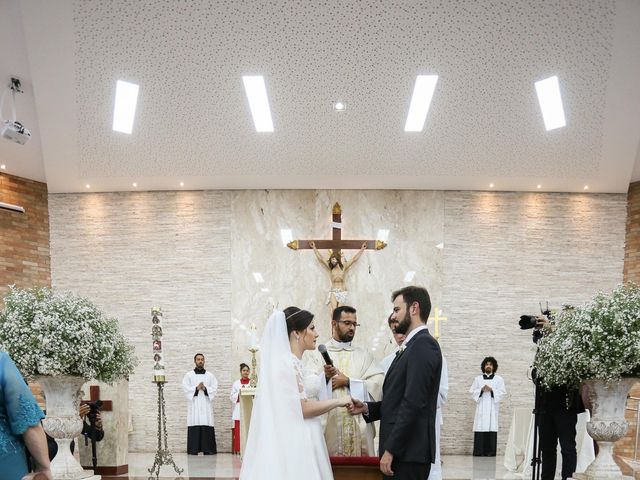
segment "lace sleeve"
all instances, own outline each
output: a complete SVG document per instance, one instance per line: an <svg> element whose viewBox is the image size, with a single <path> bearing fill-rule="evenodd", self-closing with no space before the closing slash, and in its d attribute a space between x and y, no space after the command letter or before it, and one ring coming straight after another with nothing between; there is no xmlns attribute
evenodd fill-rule
<svg viewBox="0 0 640 480"><path fill-rule="evenodd" d="M303 373L302 369L302 365L296 357L294 360L294 367L296 375L296 380L298 385L298 389L299 395L301 400L307 400L308 398L305 390Z"/></svg>
<svg viewBox="0 0 640 480"><path fill-rule="evenodd" d="M44 415L25 381L12 360L5 353L0 358L0 386L3 393L6 410L10 428L15 435L21 435L29 428L39 424Z"/></svg>

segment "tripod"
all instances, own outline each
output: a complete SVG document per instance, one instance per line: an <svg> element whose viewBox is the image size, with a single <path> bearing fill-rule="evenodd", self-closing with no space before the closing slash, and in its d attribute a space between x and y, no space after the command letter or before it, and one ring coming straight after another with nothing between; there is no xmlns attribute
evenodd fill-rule
<svg viewBox="0 0 640 480"><path fill-rule="evenodd" d="M534 426L532 447L533 449L531 464L532 468L532 480L540 480L541 474L541 446L539 440L539 425L542 402L540 389L537 379L534 380L535 396L535 402L533 411L534 419Z"/></svg>
<svg viewBox="0 0 640 480"><path fill-rule="evenodd" d="M177 467L174 461L171 453L168 448L165 408L165 403L163 389L165 382L156 382L158 389L158 431L157 436L158 442L157 449L153 466L147 471L158 479L161 465L172 465L176 473L179 475L185 470Z"/></svg>
<svg viewBox="0 0 640 480"><path fill-rule="evenodd" d="M94 471L95 471L97 467L96 438L96 413L92 411L88 415L90 422L90 437L92 452L92 463Z"/></svg>

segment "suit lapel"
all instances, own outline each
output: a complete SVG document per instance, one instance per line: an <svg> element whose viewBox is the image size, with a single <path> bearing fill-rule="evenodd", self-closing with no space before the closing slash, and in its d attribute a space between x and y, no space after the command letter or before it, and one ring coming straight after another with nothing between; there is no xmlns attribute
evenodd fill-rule
<svg viewBox="0 0 640 480"><path fill-rule="evenodd" d="M429 335L427 328L416 333L408 343L405 348L403 352L396 356L392 362L385 376L383 384L383 390L386 383L387 379L392 371L399 361L402 356L407 354L407 351L412 348L416 339L417 338L424 335Z"/></svg>

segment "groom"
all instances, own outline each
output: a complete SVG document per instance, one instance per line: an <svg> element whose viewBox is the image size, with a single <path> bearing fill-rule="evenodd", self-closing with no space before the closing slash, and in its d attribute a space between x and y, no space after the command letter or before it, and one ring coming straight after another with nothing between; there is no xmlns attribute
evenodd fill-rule
<svg viewBox="0 0 640 480"><path fill-rule="evenodd" d="M355 400L349 409L352 414L362 414L366 422L380 421L380 435L379 450L381 454L380 469L386 479L392 477L396 480L423 480L427 478L436 452L435 420L442 361L442 357L438 342L429 334L426 324L432 307L427 289L415 286L409 286L392 293L393 309L392 319L400 322L394 330L407 336L391 365L384 380L382 402L364 402Z"/></svg>

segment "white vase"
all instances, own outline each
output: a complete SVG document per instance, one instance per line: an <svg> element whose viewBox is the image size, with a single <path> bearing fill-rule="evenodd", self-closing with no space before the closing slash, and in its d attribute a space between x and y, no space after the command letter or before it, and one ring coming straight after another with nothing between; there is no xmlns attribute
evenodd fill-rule
<svg viewBox="0 0 640 480"><path fill-rule="evenodd" d="M100 479L99 475L94 477L92 470L84 470L75 457L71 454L70 445L72 440L81 436L83 423L79 415L79 403L82 395L81 388L85 381L83 377L69 376L39 376L34 379L42 388L46 402L46 418L42 421L45 432L56 440L58 447L58 451L51 463L52 476L54 480Z"/></svg>
<svg viewBox="0 0 640 480"><path fill-rule="evenodd" d="M602 479L612 480L625 478L613 457L613 449L615 442L626 434L628 427L628 423L625 419L625 406L628 393L638 379L632 378L624 378L618 381L608 382L596 379L584 381L588 388L589 399L592 407L592 416L591 421L587 423L587 431L592 438L597 441L599 449L598 455L585 471L583 477L589 480Z"/></svg>

